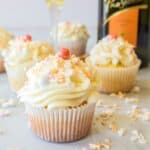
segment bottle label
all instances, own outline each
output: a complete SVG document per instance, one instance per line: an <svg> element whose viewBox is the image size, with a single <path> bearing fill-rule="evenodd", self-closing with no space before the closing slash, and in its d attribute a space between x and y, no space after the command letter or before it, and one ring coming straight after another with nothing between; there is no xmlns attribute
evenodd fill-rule
<svg viewBox="0 0 150 150"><path fill-rule="evenodd" d="M139 9L135 9L137 8L125 11L120 12L119 14L110 19L109 24L108 33L113 35L122 36L130 43L134 45L136 48L137 44L138 30L138 23L139 19L138 21L139 15Z"/></svg>

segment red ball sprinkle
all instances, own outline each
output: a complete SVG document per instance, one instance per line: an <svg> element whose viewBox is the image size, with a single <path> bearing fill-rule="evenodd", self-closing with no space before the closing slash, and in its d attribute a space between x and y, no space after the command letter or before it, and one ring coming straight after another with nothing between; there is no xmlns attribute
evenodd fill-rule
<svg viewBox="0 0 150 150"><path fill-rule="evenodd" d="M58 56L64 59L69 59L70 55L70 50L66 48L62 48L58 54Z"/></svg>
<svg viewBox="0 0 150 150"><path fill-rule="evenodd" d="M28 34L23 37L24 41L32 41L32 36Z"/></svg>

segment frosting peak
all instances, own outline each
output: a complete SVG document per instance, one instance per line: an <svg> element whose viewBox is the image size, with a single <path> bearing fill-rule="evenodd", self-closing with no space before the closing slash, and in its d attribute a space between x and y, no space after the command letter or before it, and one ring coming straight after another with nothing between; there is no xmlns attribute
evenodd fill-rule
<svg viewBox="0 0 150 150"><path fill-rule="evenodd" d="M138 59L134 51L134 46L129 43L126 41L121 37L115 37L108 35L108 36L99 41L97 45L93 48L90 54L91 55L90 58L91 62L96 65L107 66L122 67L126 67L134 65L137 63Z"/></svg>
<svg viewBox="0 0 150 150"><path fill-rule="evenodd" d="M79 24L75 24L68 22L62 22L64 23L60 23L58 26L58 38L64 38L68 39L68 38L76 40L77 39L87 39L89 38L89 34L85 25Z"/></svg>
<svg viewBox="0 0 150 150"><path fill-rule="evenodd" d="M46 42L32 41L33 40L29 37L21 37L10 41L8 45L8 49L4 55L5 61L10 64L14 64L23 63L31 61L36 62L40 60L41 60L46 57L50 54L53 54L53 50L51 46L51 45Z"/></svg>

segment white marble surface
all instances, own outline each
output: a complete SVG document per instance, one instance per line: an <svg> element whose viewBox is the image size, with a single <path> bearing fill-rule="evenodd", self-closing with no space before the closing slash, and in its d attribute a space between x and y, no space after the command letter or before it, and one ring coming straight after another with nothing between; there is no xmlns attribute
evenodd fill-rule
<svg viewBox="0 0 150 150"><path fill-rule="evenodd" d="M127 129L126 135L121 137L116 133L114 133L110 130L101 126L96 120L95 122L96 126L93 124L92 132L86 138L76 142L63 144L49 143L42 140L35 136L28 127L26 117L24 114L24 110L23 105L19 105L14 108L8 108L12 112L10 116L4 117L0 117L0 129L4 129L4 134L0 134L0 150L90 150L89 143L96 143L102 141L106 138L111 138L112 141L111 150L150 150L150 121L146 122L141 120L136 121L132 121L127 114L127 111L133 107L134 103L127 103L122 99L118 98L118 96L114 96L114 97L102 94L101 95L101 101L107 106L112 104L116 104L122 109L115 112L119 126ZM125 96L127 97L135 97L140 101L135 105L139 105L142 108L146 108L150 110L150 68L147 68L140 71L138 75L138 80L137 84L139 85L141 89L139 93L131 93ZM7 99L12 98L16 98L15 94L11 92L8 85L7 78L5 74L0 74L0 98L4 98ZM136 129L142 133L147 141L147 144L139 144L130 140L131 136L131 130ZM101 108L97 108L97 117L102 110Z"/></svg>

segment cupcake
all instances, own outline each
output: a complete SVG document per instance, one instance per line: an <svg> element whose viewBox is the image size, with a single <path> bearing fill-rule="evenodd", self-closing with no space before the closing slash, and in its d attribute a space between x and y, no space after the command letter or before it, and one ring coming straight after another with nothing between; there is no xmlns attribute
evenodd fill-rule
<svg viewBox="0 0 150 150"><path fill-rule="evenodd" d="M34 64L42 60L50 54L53 54L53 50L51 46L46 42L32 41L32 37L30 35L26 35L26 36L14 39L9 42L8 49L5 53L3 53L5 64L6 71L7 73L11 88L15 91L19 90L24 84L24 83L26 79L26 71Z"/></svg>
<svg viewBox="0 0 150 150"><path fill-rule="evenodd" d="M89 65L93 68L94 68L95 75L97 79L98 83L98 87L100 91L108 93L126 92L130 91L133 87L135 83L136 75L140 65L140 61L137 57L135 53L133 45L130 44L121 37L114 37L110 35L108 35L108 36L99 41L97 45L94 47L90 53L90 55L86 60Z"/></svg>
<svg viewBox="0 0 150 150"><path fill-rule="evenodd" d="M85 54L86 50L87 43L89 36L89 34L87 30L86 26L85 26L81 24L75 24L67 22L63 22L58 25L58 38L57 36L58 44L57 42L58 46L59 49L63 48L67 48L71 50L71 53L77 56L81 56Z"/></svg>
<svg viewBox="0 0 150 150"><path fill-rule="evenodd" d="M63 50L54 56L50 56L46 59L40 62L30 69L27 73L27 81L23 88L18 92L21 101L25 103L27 116L28 116L29 124L33 132L38 136L43 139L47 141L56 142L69 142L73 141L78 140L86 136L89 132L91 127L95 106L96 101L99 97L98 93L94 89L92 83L91 73L89 69L85 63L81 60L75 56L71 55L70 56L70 52L63 49Z"/></svg>
<svg viewBox="0 0 150 150"><path fill-rule="evenodd" d="M2 55L2 53L8 45L8 43L13 37L11 34L4 30L5 29L0 28L0 74L2 71L3 73L5 69L4 68L3 60Z"/></svg>

